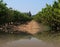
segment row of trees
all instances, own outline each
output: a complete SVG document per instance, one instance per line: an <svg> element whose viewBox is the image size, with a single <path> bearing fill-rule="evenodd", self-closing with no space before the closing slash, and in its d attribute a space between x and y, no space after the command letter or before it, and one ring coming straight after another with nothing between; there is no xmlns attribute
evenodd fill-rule
<svg viewBox="0 0 60 47"><path fill-rule="evenodd" d="M25 23L27 21L31 20L31 12L27 13L22 13L16 10L11 9L13 8L8 8L6 3L3 2L3 0L0 0L0 25L4 25L5 23L9 23L8 24L12 22L15 23Z"/></svg>
<svg viewBox="0 0 60 47"><path fill-rule="evenodd" d="M37 14L36 15L35 17L34 15L34 19L40 23L46 24L46 25L50 26L52 30L59 31L60 31L60 0L56 1L54 1L54 3L55 4L51 5L46 4L46 7L41 10L43 11L41 11Z"/></svg>
<svg viewBox="0 0 60 47"><path fill-rule="evenodd" d="M54 1L54 3L55 4L51 5L46 4L46 7L41 10L43 11L41 11L37 14L34 16L33 17L34 19L40 23L46 24L47 25L51 27L51 29L57 31L58 30L59 32L60 28L60 0L56 1ZM32 19L31 14L31 12L27 13L22 13L16 10L11 9L13 8L8 8L6 3L3 2L3 0L0 0L0 25L3 25L7 23L8 24L12 22L15 23L24 23L31 20Z"/></svg>

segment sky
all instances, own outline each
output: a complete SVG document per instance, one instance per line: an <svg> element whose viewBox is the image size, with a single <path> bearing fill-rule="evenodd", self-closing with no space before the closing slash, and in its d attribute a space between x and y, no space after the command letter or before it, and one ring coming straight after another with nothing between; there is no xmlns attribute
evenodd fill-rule
<svg viewBox="0 0 60 47"><path fill-rule="evenodd" d="M33 15L38 13L38 12L42 10L42 8L46 7L46 3L49 4L53 5L51 4L53 4L54 0L2 0L6 3L7 3L8 8L9 7L13 7L12 8L21 12L29 12L30 11Z"/></svg>

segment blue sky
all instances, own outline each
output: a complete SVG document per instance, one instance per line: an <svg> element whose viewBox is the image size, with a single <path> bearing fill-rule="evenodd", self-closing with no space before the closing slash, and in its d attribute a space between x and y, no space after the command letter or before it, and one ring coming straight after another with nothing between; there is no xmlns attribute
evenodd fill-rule
<svg viewBox="0 0 60 47"><path fill-rule="evenodd" d="M54 0L5 0L3 1L9 5L6 6L11 7L12 7L12 8L17 10L21 12L27 12L31 11L32 14L35 14L39 12L40 11L42 11L40 10L46 6L46 2L48 4L53 4Z"/></svg>

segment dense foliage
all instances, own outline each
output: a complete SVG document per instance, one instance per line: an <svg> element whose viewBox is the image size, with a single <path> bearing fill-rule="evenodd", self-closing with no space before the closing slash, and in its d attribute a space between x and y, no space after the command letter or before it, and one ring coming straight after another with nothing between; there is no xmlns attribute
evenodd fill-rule
<svg viewBox="0 0 60 47"><path fill-rule="evenodd" d="M31 20L31 12L27 13L22 13L16 10L11 9L13 8L8 8L6 3L3 2L3 0L0 0L0 25L4 25L4 24L8 23L8 24L12 22L15 23L25 23L27 21Z"/></svg>
<svg viewBox="0 0 60 47"><path fill-rule="evenodd" d="M37 14L31 17L31 12L27 13L22 13L16 10L11 9L13 8L8 8L6 3L3 2L3 0L0 0L0 25L9 24L12 22L15 24L20 23L18 24L24 23L28 21L32 20L32 18L33 18L40 23L48 25L50 28L51 26L51 29L56 31L60 31L60 0L56 1L54 1L54 3L55 4L51 5L46 4L46 7L41 10L43 11L41 11Z"/></svg>
<svg viewBox="0 0 60 47"><path fill-rule="evenodd" d="M40 23L46 24L46 25L50 26L52 30L59 31L60 31L60 0L56 1L54 1L54 3L55 4L51 5L46 4L46 7L41 10L43 11L41 11L37 14L35 14L37 15L33 18Z"/></svg>

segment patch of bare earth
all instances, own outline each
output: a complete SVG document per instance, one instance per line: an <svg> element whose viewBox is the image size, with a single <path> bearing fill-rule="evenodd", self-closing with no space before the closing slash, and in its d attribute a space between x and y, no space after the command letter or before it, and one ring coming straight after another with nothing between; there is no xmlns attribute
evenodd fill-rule
<svg viewBox="0 0 60 47"><path fill-rule="evenodd" d="M38 23L35 21L34 20L30 21L27 25L24 25L18 26L19 30L25 31L29 33L34 34L38 31L39 31L40 28Z"/></svg>
<svg viewBox="0 0 60 47"><path fill-rule="evenodd" d="M16 30L29 33L32 34L34 34L38 32L43 30L45 28L37 22L33 20L31 21L26 24L20 25L15 28L15 30Z"/></svg>

